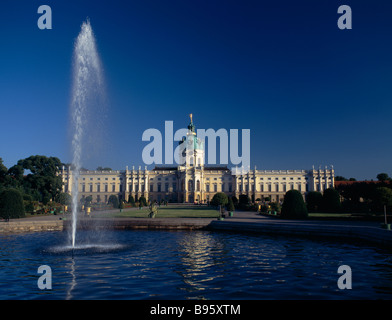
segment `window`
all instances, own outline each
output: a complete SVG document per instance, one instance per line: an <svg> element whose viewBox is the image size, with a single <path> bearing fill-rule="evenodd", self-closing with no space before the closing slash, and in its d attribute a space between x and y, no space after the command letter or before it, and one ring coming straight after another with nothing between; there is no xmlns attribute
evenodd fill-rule
<svg viewBox="0 0 392 320"><path fill-rule="evenodd" d="M165 192L168 192L169 190L169 183L165 183Z"/></svg>
<svg viewBox="0 0 392 320"><path fill-rule="evenodd" d="M82 187L82 192L85 192L85 184L83 184Z"/></svg>
<svg viewBox="0 0 392 320"><path fill-rule="evenodd" d="M112 192L115 192L115 184L113 184L112 187Z"/></svg>
<svg viewBox="0 0 392 320"><path fill-rule="evenodd" d="M197 191L200 191L200 180L197 180Z"/></svg>
<svg viewBox="0 0 392 320"><path fill-rule="evenodd" d="M158 183L157 187L158 185L158 192L161 192L161 183Z"/></svg>
<svg viewBox="0 0 392 320"><path fill-rule="evenodd" d="M268 184L268 191L271 192L272 191L272 187L271 184Z"/></svg>
<svg viewBox="0 0 392 320"><path fill-rule="evenodd" d="M233 184L229 183L229 192L232 192L232 185Z"/></svg>
<svg viewBox="0 0 392 320"><path fill-rule="evenodd" d="M210 192L210 185L208 184L206 184L206 192Z"/></svg>
<svg viewBox="0 0 392 320"><path fill-rule="evenodd" d="M173 183L173 192L177 192L177 184L175 183Z"/></svg>
<svg viewBox="0 0 392 320"><path fill-rule="evenodd" d="M89 186L89 191L92 192L93 192L93 186L91 183Z"/></svg>
<svg viewBox="0 0 392 320"><path fill-rule="evenodd" d="M97 192L100 192L100 184L97 184Z"/></svg>
<svg viewBox="0 0 392 320"><path fill-rule="evenodd" d="M153 184L150 184L150 192L153 192Z"/></svg>
<svg viewBox="0 0 392 320"><path fill-rule="evenodd" d="M214 192L217 192L217 184L214 184Z"/></svg>
<svg viewBox="0 0 392 320"><path fill-rule="evenodd" d="M189 180L188 183L188 191L194 191L193 188L193 180Z"/></svg>
<svg viewBox="0 0 392 320"><path fill-rule="evenodd" d="M121 194L123 187L123 186L121 183L119 186L119 191Z"/></svg>
<svg viewBox="0 0 392 320"><path fill-rule="evenodd" d="M107 191L108 193L108 185L106 183L104 187L106 193Z"/></svg>

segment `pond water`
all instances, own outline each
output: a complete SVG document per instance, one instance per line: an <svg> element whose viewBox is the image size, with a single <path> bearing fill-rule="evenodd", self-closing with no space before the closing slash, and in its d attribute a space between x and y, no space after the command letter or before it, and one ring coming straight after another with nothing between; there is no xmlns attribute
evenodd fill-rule
<svg viewBox="0 0 392 320"><path fill-rule="evenodd" d="M392 299L392 257L389 251L374 247L338 242L237 233L200 231L108 231L91 236L91 232L79 232L79 248L72 252L68 246L68 234L64 232L44 232L0 236L0 299L190 299ZM337 272L340 265L349 265L352 272L352 289L340 290L336 284L340 276ZM38 268L42 265L50 266L52 274L52 288L41 290L38 286L38 280L44 273L38 273Z"/></svg>

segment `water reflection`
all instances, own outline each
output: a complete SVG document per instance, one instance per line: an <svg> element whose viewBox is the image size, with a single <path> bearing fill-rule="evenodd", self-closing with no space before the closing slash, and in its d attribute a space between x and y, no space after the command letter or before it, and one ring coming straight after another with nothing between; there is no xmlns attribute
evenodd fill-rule
<svg viewBox="0 0 392 320"><path fill-rule="evenodd" d="M66 300L69 300L73 298L72 292L74 289L76 285L76 281L75 266L75 261L72 257L70 267L70 273L72 277L70 285L66 295Z"/></svg>
<svg viewBox="0 0 392 320"><path fill-rule="evenodd" d="M189 233L177 242L179 263L176 264L175 272L182 277L183 281L186 286L183 289L190 293L199 293L207 288L209 280L210 282L221 276L220 269L224 263L225 257L224 242L218 242L208 233L196 233L198 234ZM219 286L216 290L222 289ZM199 296L198 298L203 298Z"/></svg>
<svg viewBox="0 0 392 320"><path fill-rule="evenodd" d="M46 233L0 237L0 299L198 299L365 299L390 299L392 295L392 260L389 252L370 247L362 247L338 243L253 235L209 232L123 231L111 236L114 243L123 244L123 248L114 250L85 248L72 257L70 252L54 250L65 243L66 233ZM44 264L51 266L53 273L53 290L44 292L37 288L37 267ZM342 291L337 288L337 267L343 264L350 265L353 271L353 290Z"/></svg>

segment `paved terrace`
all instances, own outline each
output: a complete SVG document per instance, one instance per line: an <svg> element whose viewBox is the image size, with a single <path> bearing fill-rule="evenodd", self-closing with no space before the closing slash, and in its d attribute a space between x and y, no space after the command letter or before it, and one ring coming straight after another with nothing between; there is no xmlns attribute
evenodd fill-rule
<svg viewBox="0 0 392 320"><path fill-rule="evenodd" d="M261 216L254 212L235 212L233 217L226 217L224 221L211 218L133 218L100 218L100 215L113 211L93 212L91 217L80 219L79 227L87 229L104 229L109 228L126 230L135 229L193 230L219 230L239 232L250 232L262 234L272 234L320 238L331 238L343 240L349 239L359 243L368 243L392 248L392 231L380 228L380 222L350 221L306 220L286 220L273 217ZM70 213L65 215L39 216L22 219L13 219L8 222L0 221L0 233L9 233L62 230L70 227L71 219Z"/></svg>

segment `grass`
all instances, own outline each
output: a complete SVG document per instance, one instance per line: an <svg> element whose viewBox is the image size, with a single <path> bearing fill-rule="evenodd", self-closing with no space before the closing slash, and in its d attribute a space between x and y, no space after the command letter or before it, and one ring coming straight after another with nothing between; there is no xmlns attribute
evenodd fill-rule
<svg viewBox="0 0 392 320"><path fill-rule="evenodd" d="M210 207L186 206L172 206L164 206L158 207L158 212L155 217L158 218L216 218L220 215L218 211ZM125 209L121 212L117 211L118 212L107 213L97 216L102 217L129 218L148 218L149 210L147 207L140 210L136 208L130 209Z"/></svg>

